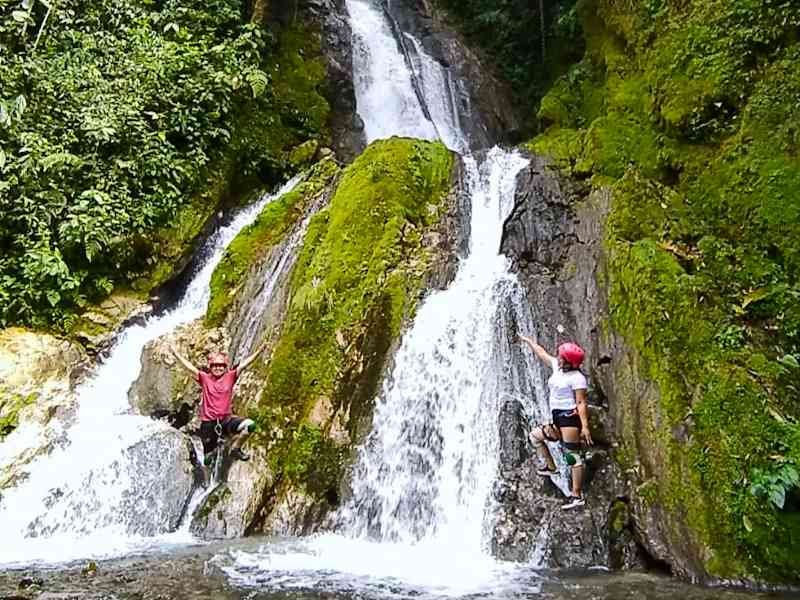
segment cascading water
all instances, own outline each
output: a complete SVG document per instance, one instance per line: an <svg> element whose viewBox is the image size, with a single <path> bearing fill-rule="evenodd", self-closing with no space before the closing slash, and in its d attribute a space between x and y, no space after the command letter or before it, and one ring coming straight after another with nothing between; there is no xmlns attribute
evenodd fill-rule
<svg viewBox="0 0 800 600"><path fill-rule="evenodd" d="M518 331L531 332L533 327L521 288L499 249L503 224L512 209L517 175L528 161L517 154L494 147L479 164L471 155L464 158L468 189L472 202L470 248L449 288L425 298L394 359L394 369L376 401L371 433L360 449L352 480L352 498L337 514L337 534L326 534L286 546L266 545L259 553L237 552L226 571L235 582L246 585L273 583L280 588L321 588L383 597L403 588L448 595L472 594L509 585L514 567L493 561L487 548L491 519L491 489L497 474L499 453L498 416L501 404L509 399L522 402L529 413L536 414L532 361L508 342ZM414 60L405 60L383 10L368 0L346 0L353 33L355 82L358 111L364 122L368 140L395 135L442 139L452 150L466 152L468 145L455 112L451 74L433 60L410 34L400 33L415 51Z"/></svg>
<svg viewBox="0 0 800 600"><path fill-rule="evenodd" d="M0 448L0 470L17 462L34 441L50 440L53 448L26 465L24 480L4 492L0 504L0 528L4 538L0 554L0 564L41 560L64 561L75 557L116 555L145 547L152 548L190 541L187 524L172 536L186 507L193 486L191 473L164 473L165 466L189 469L187 439L164 423L130 413L127 391L140 372L140 357L145 344L204 314L209 300L209 280L226 247L244 227L253 222L267 203L292 189L300 179L299 175L273 195L264 195L209 238L200 254L206 257L177 305L169 311L123 330L105 362L97 368L92 377L77 390L78 405L73 425L53 421L45 430L31 424L18 428ZM184 482L176 488L175 480Z"/></svg>
<svg viewBox="0 0 800 600"><path fill-rule="evenodd" d="M503 222L512 209L516 174L528 163L523 157L494 148L479 168L472 157L465 157L467 183L472 202L470 250L449 289L430 295L420 308L395 358L395 367L376 404L372 431L365 444L353 479L353 499L346 516L347 528L355 534L408 543L426 539L439 539L462 549L482 550L485 505L497 468L498 446L497 422L498 406L504 391L503 374L494 368L497 313L516 280L509 273L506 257L498 253Z"/></svg>

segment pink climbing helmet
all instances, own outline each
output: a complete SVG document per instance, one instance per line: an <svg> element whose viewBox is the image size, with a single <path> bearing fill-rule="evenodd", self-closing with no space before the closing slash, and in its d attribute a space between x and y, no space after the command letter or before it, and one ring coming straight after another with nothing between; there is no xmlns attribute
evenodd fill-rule
<svg viewBox="0 0 800 600"><path fill-rule="evenodd" d="M558 356L575 368L579 368L585 357L585 352L579 345L570 342L559 345L558 350Z"/></svg>

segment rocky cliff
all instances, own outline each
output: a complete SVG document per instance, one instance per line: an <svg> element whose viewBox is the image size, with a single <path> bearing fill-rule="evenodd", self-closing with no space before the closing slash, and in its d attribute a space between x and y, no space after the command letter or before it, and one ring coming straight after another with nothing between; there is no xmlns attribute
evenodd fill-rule
<svg viewBox="0 0 800 600"><path fill-rule="evenodd" d="M584 369L590 381L591 420L595 445L587 452L586 486L587 508L583 511L561 511L562 493L550 480L536 476L533 448L524 441L529 429L526 418L513 401L500 416L502 471L494 493L500 508L493 539L494 554L504 558L524 561L533 557L543 566L557 568L603 565L612 568L641 566L645 558L643 537L636 527L637 521L627 519L630 511L630 481L614 459L616 451L615 431L608 415L620 404L617 395L609 399L609 364L615 360L602 329L607 315L603 277L603 225L608 203L607 194L584 195L579 187L552 171L545 160L532 155L530 165L519 175L515 209L506 222L501 250L512 260L534 314L539 342L552 352L560 342L576 340L588 351Z"/></svg>

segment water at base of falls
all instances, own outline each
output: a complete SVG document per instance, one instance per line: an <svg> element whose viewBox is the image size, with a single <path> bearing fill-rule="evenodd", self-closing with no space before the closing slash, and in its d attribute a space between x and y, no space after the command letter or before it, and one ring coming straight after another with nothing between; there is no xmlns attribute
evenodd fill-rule
<svg viewBox="0 0 800 600"><path fill-rule="evenodd" d="M96 558L172 548L176 545L198 542L189 532L190 519L182 519L194 486L186 438L163 422L130 413L127 391L140 372L140 357L145 344L204 314L209 298L209 280L226 247L245 226L252 223L267 203L292 189L300 179L299 175L273 195L265 194L210 237L200 254L205 258L176 307L123 330L105 362L98 367L92 377L76 391L77 407L74 423L69 424L54 420L45 427L29 422L17 428L0 446L0 469L22 465L18 483L0 496L0 529L3 539L0 549L0 565L24 564L36 561L63 562L86 557ZM42 447L38 456L24 464L25 455ZM202 492L197 492L189 510Z"/></svg>
<svg viewBox="0 0 800 600"><path fill-rule="evenodd" d="M440 543L398 544L349 538L333 534L323 534L299 540L278 541L263 545L257 550L232 550L227 556L218 558L224 565L222 569L234 585L264 589L305 590L362 598L461 597L500 593L514 586L515 575L531 568L521 565L494 561L485 556L461 551L456 547L444 549Z"/></svg>
<svg viewBox="0 0 800 600"><path fill-rule="evenodd" d="M640 572L610 573L597 570L581 573L543 573L521 566L513 572L498 572L496 580L476 591L459 594L455 589L447 590L433 582L403 583L409 577L401 572L397 577L385 571L386 578L324 570L263 571L256 566L241 564L240 555L251 557L260 554L259 547L272 547L276 563L281 561L280 555L290 554L301 541L246 538L210 543L201 547L177 548L170 552L101 562L93 577L82 577L80 571L81 565L62 569L28 568L22 571L0 570L0 597L117 600L140 600L144 598L211 600L442 600L457 597L486 600L619 600L623 599L660 600L797 600L797 594L775 592L765 593L743 590L692 586L674 578ZM447 568L448 557L434 556L423 569L432 579L437 568ZM397 562L412 564L404 554L396 554ZM22 581L42 583L24 588L20 585ZM362 572L373 564L367 558Z"/></svg>

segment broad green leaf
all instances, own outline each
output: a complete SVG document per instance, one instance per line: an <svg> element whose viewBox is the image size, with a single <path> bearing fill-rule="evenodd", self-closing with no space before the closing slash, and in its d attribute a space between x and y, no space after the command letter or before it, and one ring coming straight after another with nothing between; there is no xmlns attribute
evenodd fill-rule
<svg viewBox="0 0 800 600"><path fill-rule="evenodd" d="M781 486L776 486L771 488L769 495L769 499L778 509L782 509L784 505L785 501L785 489Z"/></svg>
<svg viewBox="0 0 800 600"><path fill-rule="evenodd" d="M777 359L779 363L785 366L796 369L800 368L800 363L795 355L791 354L787 354Z"/></svg>
<svg viewBox="0 0 800 600"><path fill-rule="evenodd" d="M14 112L17 119L21 118L27 106L27 102L24 95L20 95L16 97L14 108Z"/></svg>
<svg viewBox="0 0 800 600"><path fill-rule="evenodd" d="M60 299L60 295L58 291L54 290L48 290L46 293L46 297L51 306L55 307L59 303Z"/></svg>

